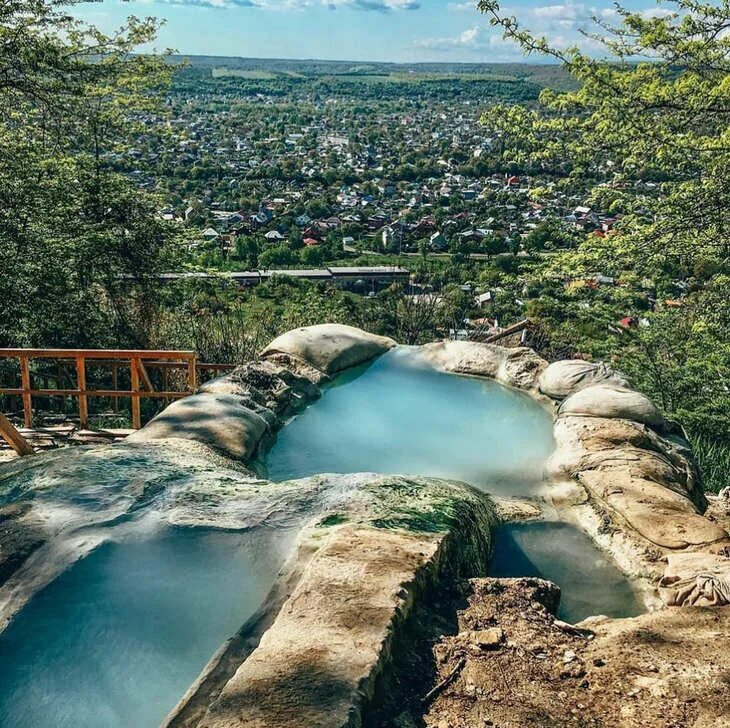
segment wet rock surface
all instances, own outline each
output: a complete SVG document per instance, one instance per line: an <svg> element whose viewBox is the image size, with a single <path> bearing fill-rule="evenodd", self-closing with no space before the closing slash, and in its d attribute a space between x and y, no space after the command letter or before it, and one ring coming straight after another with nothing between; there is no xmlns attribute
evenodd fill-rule
<svg viewBox="0 0 730 728"><path fill-rule="evenodd" d="M25 562L27 558L45 542L47 536L40 524L26 517L30 510L29 504L10 504L0 509L0 587Z"/></svg>
<svg viewBox="0 0 730 728"><path fill-rule="evenodd" d="M362 474L317 476L277 484L261 480L245 468L286 419L320 395L319 386L333 374L386 352L395 342L353 328L327 324L289 332L273 342L258 360L204 385L199 393L174 404L125 444L85 450L75 461L85 488L64 486L63 452L55 466L16 481L0 523L0 617L7 618L63 568L104 540L106 528L126 528L150 515L176 525L230 528L303 527L296 558L282 577L263 630L239 634L239 646L217 655L203 697L193 688L171 719L169 726L435 726L445 728L480 726L720 726L728 711L727 609L673 609L624 620L594 620L575 628L555 620L557 588L541 580L462 579L485 571L495 519L491 501L465 485L431 478L401 478ZM552 473L563 480L564 502L582 525L609 551L622 544L625 571L663 577L665 599L672 604L725 604L730 545L722 503L713 501L709 519L701 482L688 447L667 437L663 420L652 403L608 369L565 362L549 365L531 350L465 342L438 342L419 349L444 371L487 377L526 391L559 412L555 425L556 452L551 461ZM530 506L503 506L504 517L533 517ZM420 652L411 660L398 657L410 637ZM122 461L123 478L105 462L109 454ZM453 592L431 603L445 583ZM672 554L693 555L681 563Z"/></svg>
<svg viewBox="0 0 730 728"><path fill-rule="evenodd" d="M572 476L587 470L610 470L614 468L628 469L631 476L652 480L690 499L699 510L703 510L707 503L701 484L700 476L688 445L663 437L644 424L625 419L618 419L564 415L557 418L554 425L554 432L558 447L548 463L548 469L555 475Z"/></svg>
<svg viewBox="0 0 730 728"><path fill-rule="evenodd" d="M68 448L14 461L3 467L2 492L4 517L0 524L0 551L4 578L0 585L0 631L30 597L73 563L110 538L117 539L164 524L243 528L251 527L265 518L266 508L252 497L256 477L240 464L199 443L177 438L144 443L123 442L115 445Z"/></svg>
<svg viewBox="0 0 730 728"><path fill-rule="evenodd" d="M538 377L543 369L547 366L547 362L530 349L525 347L507 348L492 344L464 341L443 341L425 345L419 348L425 356L437 366L445 371L468 375L492 378L503 384L525 390L536 390Z"/></svg>
<svg viewBox="0 0 730 728"><path fill-rule="evenodd" d="M701 478L688 443L680 437L669 435L668 425L652 402L644 395L614 382L620 377L601 364L590 367L566 361L553 363L542 375L547 383L543 391L552 391L556 401L573 389L558 407L554 428L556 448L548 463L548 473L562 485L555 489L556 504L572 509L572 514L619 562L625 571L643 579L648 601L654 601L648 591L656 592L670 553L683 550L705 553L711 561L716 553L730 558L730 537L723 525L727 521L705 515L708 502L702 489ZM673 604L683 604L680 595L692 592L680 590L673 593L660 591ZM585 380L597 377L603 380L583 387ZM716 595L724 595L724 588L715 586L713 590ZM684 574L683 579L692 581L692 575ZM717 603L729 603L720 596ZM699 567L703 560L694 560Z"/></svg>
<svg viewBox="0 0 730 728"><path fill-rule="evenodd" d="M289 581L287 597L253 650L244 650L238 663L233 654L222 654L218 661L229 665L226 671L210 665L210 674L217 674L216 685L204 684L204 701L193 691L169 719L169 727L220 728L237 725L262 727L358 725L390 666L405 624L412 620L415 607L439 590L440 585L485 570L491 548L491 534L496 521L489 498L465 485L437 479L356 474L318 476L290 483L306 489L315 486L330 493L320 517L301 535L298 557L290 567L297 577Z"/></svg>

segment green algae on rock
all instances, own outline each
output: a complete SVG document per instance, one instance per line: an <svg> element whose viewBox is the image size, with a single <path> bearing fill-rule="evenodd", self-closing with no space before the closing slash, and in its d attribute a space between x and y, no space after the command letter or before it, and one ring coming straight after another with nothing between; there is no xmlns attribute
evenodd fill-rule
<svg viewBox="0 0 730 728"><path fill-rule="evenodd" d="M201 714L199 697L193 691L169 718L169 728L192 726L219 728L233 724L275 728L356 725L375 694L377 684L393 663L394 643L413 614L414 606L446 583L484 571L492 550L491 534L497 521L490 498L462 483L432 478L385 476L362 474L320 475L281 484L320 492L327 515L318 517L300 536L298 555L287 569L297 577L287 582L287 597L276 609L276 615L255 648L241 653L238 662L232 653L219 655L217 664L238 663L235 668L220 672L218 687L205 686L212 699ZM217 665L211 665L208 672L215 675Z"/></svg>

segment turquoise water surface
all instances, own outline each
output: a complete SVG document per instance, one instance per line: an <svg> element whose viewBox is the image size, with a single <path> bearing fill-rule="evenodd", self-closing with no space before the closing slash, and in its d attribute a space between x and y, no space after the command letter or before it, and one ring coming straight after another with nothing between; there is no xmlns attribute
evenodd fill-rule
<svg viewBox="0 0 730 728"><path fill-rule="evenodd" d="M0 636L0 725L4 728L151 728L158 725L179 700L213 654L263 603L284 557L282 532L261 530L249 534L198 529L167 528L154 537L105 543L67 570L33 598Z"/></svg>
<svg viewBox="0 0 730 728"><path fill-rule="evenodd" d="M400 346L366 366L350 370L324 391L322 399L293 420L282 430L265 460L269 478L278 481L327 472L366 472L425 475L462 480L490 493L516 495L534 493L542 482L544 462L554 448L551 415L528 396L488 380L458 376L437 371L411 350Z"/></svg>
<svg viewBox="0 0 730 728"><path fill-rule="evenodd" d="M554 448L551 414L525 395L488 380L451 375L435 370L411 350L399 347L367 366L350 371L325 390L321 400L289 423L265 459L269 477L279 481L324 472L371 472L428 475L462 480L497 496L531 496L542 488L544 463ZM538 576L552 580L564 589L559 614L571 622L592 615L629 616L642 611L629 580L598 550L589 537L572 525L553 521L507 525L498 530L490 575L507 577Z"/></svg>
<svg viewBox="0 0 730 728"><path fill-rule="evenodd" d="M595 545L588 536L571 524L560 522L536 521L532 522L507 524L498 529L495 535L495 549L489 575L497 577L540 577L556 583L562 590L558 616L568 622L576 622L590 616L599 614L614 617L634 616L644 611L629 581Z"/></svg>
<svg viewBox="0 0 730 728"><path fill-rule="evenodd" d="M109 539L71 566L29 600L0 636L0 726L16 728L154 728L164 719L218 648L261 606L297 534L301 510L315 508L317 493L302 492L299 505L288 515L267 506L265 485L254 506L249 474L229 462L194 449L128 445L70 450L6 468L0 480L0 504L32 499L37 513L71 535L102 529ZM272 480L281 481L325 472L429 475L461 480L495 495L528 496L541 490L544 464L553 449L551 414L525 395L490 381L438 372L411 349L400 346L371 363L346 372L325 389L322 398L285 426L261 464ZM563 524L506 525L498 534L493 573L506 576L541 575L565 587L561 615L570 620L593 613L622 614L635 609L630 585L578 530ZM243 532L158 525L144 532L134 528L165 508L254 529Z"/></svg>

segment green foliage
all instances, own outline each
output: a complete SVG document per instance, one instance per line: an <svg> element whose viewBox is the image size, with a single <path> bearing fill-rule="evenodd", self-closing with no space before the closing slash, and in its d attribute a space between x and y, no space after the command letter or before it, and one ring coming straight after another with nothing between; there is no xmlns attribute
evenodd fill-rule
<svg viewBox="0 0 730 728"><path fill-rule="evenodd" d="M712 492L718 492L728 485L728 475L730 471L730 445L725 442L702 436L690 437L693 452L702 472L705 489Z"/></svg>
<svg viewBox="0 0 730 728"><path fill-rule="evenodd" d="M325 528L340 525L347 522L349 518L345 515L340 513L335 513L324 517L315 525L318 527Z"/></svg>
<svg viewBox="0 0 730 728"><path fill-rule="evenodd" d="M634 382L655 399L665 412L679 421L696 437L724 440L730 445L730 343L728 332L730 324L730 309L726 304L730 291L730 278L723 276L715 280L711 286L687 297L682 307L664 309L648 316L649 325L638 328L617 339L616 350L617 360Z"/></svg>
<svg viewBox="0 0 730 728"><path fill-rule="evenodd" d="M528 253L532 253L545 250L572 248L578 244L579 237L574 232L570 231L555 218L548 218L528 233L523 242L523 247Z"/></svg>
<svg viewBox="0 0 730 728"><path fill-rule="evenodd" d="M151 347L190 349L197 351L201 359L208 362L241 363L256 359L260 351L276 336L291 329L327 321L357 325L361 323L361 307L365 300L332 287L291 279L282 274L246 292L222 279L219 283L210 283L204 288L195 283L172 285L164 293L166 298L147 321Z"/></svg>
<svg viewBox="0 0 730 728"><path fill-rule="evenodd" d="M111 160L127 152L130 135L145 119L148 134L153 132L160 90L169 82L171 71L160 57L131 55L135 48L154 39L156 23L134 19L111 38L65 14L66 2L34 0L11 0L0 7L0 238L0 345L89 346L144 341L143 314L150 303L150 291L144 279L167 261L173 252L170 231L155 215L155 200L139 191L128 178L113 172ZM141 284L132 288L130 277L139 279ZM162 138L166 132L160 127L155 133Z"/></svg>
<svg viewBox="0 0 730 728"><path fill-rule="evenodd" d="M730 252L726 211L730 203L730 82L730 39L723 31L730 19L729 0L714 4L683 0L662 3L675 11L655 17L619 8L621 23L591 36L615 62L599 61L575 48L563 52L551 47L548 41L524 30L514 18L502 16L495 0L482 0L479 8L529 53L543 53L558 58L581 86L569 92L542 91L539 108L498 105L489 108L481 121L499 136L504 158L532 165L547 172L562 172L577 178L588 176L603 179L616 206L627 211L618 237L608 244L617 263L650 273L663 264L690 265L700 256L710 260L724 260ZM636 195L635 181L657 180L659 193ZM601 186L594 194L606 196L606 189Z"/></svg>
<svg viewBox="0 0 730 728"><path fill-rule="evenodd" d="M266 248L258 257L259 266L266 269L291 265L295 260L295 255L289 246L283 244Z"/></svg>
<svg viewBox="0 0 730 728"><path fill-rule="evenodd" d="M727 211L730 207L730 72L730 2L705 3L694 0L670 0L661 3L665 12L651 15L618 7L619 23L614 27L601 23L590 37L611 61L597 59L575 48L561 50L523 28L515 18L502 15L496 0L481 0L479 7L528 53L545 54L559 60L580 85L568 92L542 91L537 109L500 105L489 108L481 120L498 138L500 157L589 188L588 203L622 216L614 231L605 237L587 236L575 249L556 256L539 271L550 280L590 278L599 273L618 278L621 285L568 290L559 287L530 301L526 311L544 325L548 340L546 351L554 355L584 354L608 358L631 376L634 384L654 398L668 416L680 420L695 443L709 484L715 488L730 481L730 338L730 241ZM527 250L547 246L549 237L535 231L525 242ZM640 317L643 325L629 330L617 325L619 317Z"/></svg>

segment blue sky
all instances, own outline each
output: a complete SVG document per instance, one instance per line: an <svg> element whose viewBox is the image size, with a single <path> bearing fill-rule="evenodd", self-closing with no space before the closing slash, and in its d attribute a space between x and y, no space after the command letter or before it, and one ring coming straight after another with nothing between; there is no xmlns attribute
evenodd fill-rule
<svg viewBox="0 0 730 728"><path fill-rule="evenodd" d="M165 18L158 42L159 48L172 48L182 53L249 57L338 59L363 61L372 60L406 62L429 61L497 62L525 60L519 50L501 36L476 9L476 1L418 0L136 0L129 2L107 0L79 5L73 13L109 32L118 26L130 15ZM590 47L590 41L582 40L578 29L589 27L591 16L616 17L610 0L597 0L589 4L577 2L509 0L503 7L523 21L525 26L547 36L559 46L579 42ZM630 0L629 7L651 13L661 12L661 7L650 0Z"/></svg>

